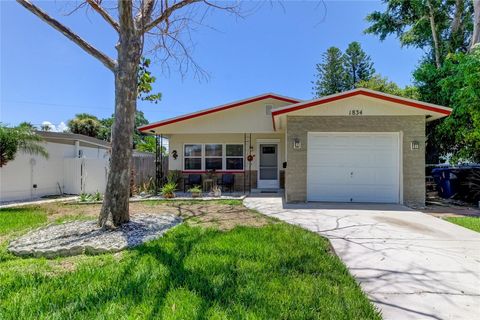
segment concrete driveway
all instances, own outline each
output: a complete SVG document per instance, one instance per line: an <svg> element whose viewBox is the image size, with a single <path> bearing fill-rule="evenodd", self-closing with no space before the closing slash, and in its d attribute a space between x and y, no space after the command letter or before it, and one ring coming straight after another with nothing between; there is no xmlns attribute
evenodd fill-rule
<svg viewBox="0 0 480 320"><path fill-rule="evenodd" d="M337 204L315 203L292 205L284 205L281 197L249 197L244 200L245 205L262 213L318 233L330 239L336 253L344 262L373 302L382 311L383 319L480 319L480 234L428 215L399 205L355 204Z"/></svg>

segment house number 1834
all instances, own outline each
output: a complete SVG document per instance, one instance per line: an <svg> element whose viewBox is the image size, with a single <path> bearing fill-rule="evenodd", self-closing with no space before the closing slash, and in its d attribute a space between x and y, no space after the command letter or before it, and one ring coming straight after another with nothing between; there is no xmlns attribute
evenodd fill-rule
<svg viewBox="0 0 480 320"><path fill-rule="evenodd" d="M363 114L362 110L356 109L351 109L353 110L349 110L349 115L356 116L362 115Z"/></svg>

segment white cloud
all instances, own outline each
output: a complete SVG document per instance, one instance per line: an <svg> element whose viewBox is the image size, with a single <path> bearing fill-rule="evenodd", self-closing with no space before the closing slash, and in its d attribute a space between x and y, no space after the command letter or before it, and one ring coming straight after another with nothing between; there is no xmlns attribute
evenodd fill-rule
<svg viewBox="0 0 480 320"><path fill-rule="evenodd" d="M48 127L49 129L49 131L56 132L65 132L68 128L66 124L63 121L57 126L48 121L43 121L42 123L42 127Z"/></svg>
<svg viewBox="0 0 480 320"><path fill-rule="evenodd" d="M56 127L58 133L59 132L66 132L64 131L68 130L68 127L63 121Z"/></svg>

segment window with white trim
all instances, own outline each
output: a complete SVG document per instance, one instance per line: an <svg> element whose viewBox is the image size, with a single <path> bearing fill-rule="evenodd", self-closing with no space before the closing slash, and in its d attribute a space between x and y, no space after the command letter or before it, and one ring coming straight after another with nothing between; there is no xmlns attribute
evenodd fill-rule
<svg viewBox="0 0 480 320"><path fill-rule="evenodd" d="M223 171L221 170L238 171L244 171L244 144L217 144L213 143L211 144L184 144L184 170L199 171L207 170Z"/></svg>
<svg viewBox="0 0 480 320"><path fill-rule="evenodd" d="M225 160L226 166L226 170L243 170L244 164L243 165L244 159L243 150L244 148L242 144L226 144L226 162Z"/></svg>
<svg viewBox="0 0 480 320"><path fill-rule="evenodd" d="M184 169L187 170L201 170L202 168L202 144L185 144L184 147Z"/></svg>
<svg viewBox="0 0 480 320"><path fill-rule="evenodd" d="M223 164L223 145L221 144L205 144L205 170L222 170Z"/></svg>

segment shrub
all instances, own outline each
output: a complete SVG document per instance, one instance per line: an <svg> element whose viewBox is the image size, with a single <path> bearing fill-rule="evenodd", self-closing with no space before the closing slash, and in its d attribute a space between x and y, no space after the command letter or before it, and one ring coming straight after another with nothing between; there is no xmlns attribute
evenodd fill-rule
<svg viewBox="0 0 480 320"><path fill-rule="evenodd" d="M177 187L177 184L172 182L167 182L161 189L161 194L166 198L171 198L175 197L175 193L174 193Z"/></svg>

